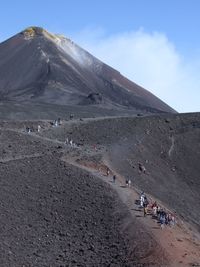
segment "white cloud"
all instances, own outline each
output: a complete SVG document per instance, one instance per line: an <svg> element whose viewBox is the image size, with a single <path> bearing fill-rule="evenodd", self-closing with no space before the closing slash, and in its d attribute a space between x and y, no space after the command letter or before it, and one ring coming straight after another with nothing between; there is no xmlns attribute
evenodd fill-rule
<svg viewBox="0 0 200 267"><path fill-rule="evenodd" d="M187 112L200 111L200 80L198 72L200 61L196 59L195 61L187 61L176 49L172 42L169 41L165 34L156 32L152 33L147 33L141 29L134 32L128 32L117 34L110 36L106 36L104 31L100 28L96 30L87 29L73 37L76 42L87 50L92 54L104 62L118 70L126 77L142 86L153 93L175 109L180 112Z"/></svg>

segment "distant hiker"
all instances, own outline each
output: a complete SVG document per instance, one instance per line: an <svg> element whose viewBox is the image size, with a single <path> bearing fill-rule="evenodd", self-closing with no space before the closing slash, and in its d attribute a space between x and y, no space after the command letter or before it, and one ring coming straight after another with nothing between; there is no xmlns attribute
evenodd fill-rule
<svg viewBox="0 0 200 267"><path fill-rule="evenodd" d="M76 143L74 141L72 146L75 148L77 147Z"/></svg>
<svg viewBox="0 0 200 267"><path fill-rule="evenodd" d="M175 217L176 216L172 215L171 216L170 226L175 226L176 222Z"/></svg>
<svg viewBox="0 0 200 267"><path fill-rule="evenodd" d="M41 130L41 126L39 124L37 130L39 133Z"/></svg>
<svg viewBox="0 0 200 267"><path fill-rule="evenodd" d="M169 226L171 226L172 217L171 213L168 213L167 216L167 221Z"/></svg>
<svg viewBox="0 0 200 267"><path fill-rule="evenodd" d="M176 171L176 167L174 166L170 169L174 172Z"/></svg>
<svg viewBox="0 0 200 267"><path fill-rule="evenodd" d="M149 202L145 194L144 197L144 203L148 205L149 205Z"/></svg>
<svg viewBox="0 0 200 267"><path fill-rule="evenodd" d="M165 214L162 212L161 211L160 218L161 229L164 229L164 226L166 221Z"/></svg>
<svg viewBox="0 0 200 267"><path fill-rule="evenodd" d="M28 127L26 127L26 131L27 133L31 133L31 129Z"/></svg>
<svg viewBox="0 0 200 267"><path fill-rule="evenodd" d="M157 218L159 219L160 214L161 210L161 207L159 206L157 206Z"/></svg>
<svg viewBox="0 0 200 267"><path fill-rule="evenodd" d="M161 229L164 229L164 226L166 222L166 212L165 211L161 209L159 213L159 220L161 227Z"/></svg>
<svg viewBox="0 0 200 267"><path fill-rule="evenodd" d="M143 191L140 196L140 207L142 208L144 204L144 198L145 196Z"/></svg>
<svg viewBox="0 0 200 267"><path fill-rule="evenodd" d="M130 189L131 185L131 180L129 178L128 182L128 186Z"/></svg>
<svg viewBox="0 0 200 267"><path fill-rule="evenodd" d="M156 201L152 204L153 216L154 217L158 216L157 215L157 209L158 207Z"/></svg>
<svg viewBox="0 0 200 267"><path fill-rule="evenodd" d="M152 210L156 205L157 207L157 202L155 201L152 205Z"/></svg>
<svg viewBox="0 0 200 267"><path fill-rule="evenodd" d="M155 206L153 208L153 215L156 219L157 213L157 208L159 207Z"/></svg>
<svg viewBox="0 0 200 267"><path fill-rule="evenodd" d="M130 186L129 185L129 181L130 180L126 179L126 187Z"/></svg>
<svg viewBox="0 0 200 267"><path fill-rule="evenodd" d="M54 120L53 124L52 122L53 127L57 127L58 125L58 121L56 120Z"/></svg>
<svg viewBox="0 0 200 267"><path fill-rule="evenodd" d="M110 172L109 168L107 168L106 171L106 175L109 176Z"/></svg>
<svg viewBox="0 0 200 267"><path fill-rule="evenodd" d="M144 202L143 205L144 217L146 217L148 210L148 206L147 202Z"/></svg>
<svg viewBox="0 0 200 267"><path fill-rule="evenodd" d="M113 175L113 183L115 183L116 179L116 175Z"/></svg>
<svg viewBox="0 0 200 267"><path fill-rule="evenodd" d="M166 213L165 218L165 224L168 225L169 225L170 221L170 214L168 213Z"/></svg>

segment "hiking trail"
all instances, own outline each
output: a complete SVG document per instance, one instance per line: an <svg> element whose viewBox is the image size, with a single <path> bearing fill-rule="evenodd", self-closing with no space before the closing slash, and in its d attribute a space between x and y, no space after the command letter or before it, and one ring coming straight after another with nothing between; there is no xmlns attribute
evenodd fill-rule
<svg viewBox="0 0 200 267"><path fill-rule="evenodd" d="M160 226L156 220L151 218L153 217L150 214L144 218L143 214L143 210L139 209L135 202L139 199L139 194L138 190L133 187L129 188L125 186L125 178L117 173L109 167L112 173L117 176L116 182L113 183L111 175L107 176L102 172L97 169L90 167L85 166L78 164L72 159L67 158L63 157L62 159L69 164L74 166L85 170L91 173L95 177L109 184L116 193L121 200L127 207L132 216L133 220L137 220L144 226L146 230L160 245L164 250L168 256L170 264L166 266L200 266L200 245L194 240L190 233L183 224L179 223L173 227L165 226L166 227L162 230Z"/></svg>

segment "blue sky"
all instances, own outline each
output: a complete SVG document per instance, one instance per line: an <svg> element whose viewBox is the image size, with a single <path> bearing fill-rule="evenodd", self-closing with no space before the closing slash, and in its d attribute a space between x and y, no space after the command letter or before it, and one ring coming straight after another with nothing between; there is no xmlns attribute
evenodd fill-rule
<svg viewBox="0 0 200 267"><path fill-rule="evenodd" d="M0 33L0 41L5 40L28 26L34 25L43 27L52 32L64 34L72 39L102 60L112 66L118 69L123 74L135 82L145 87L180 112L185 112L200 111L200 80L198 70L200 63L200 37L198 29L200 29L200 21L199 17L200 9L200 1L196 0L132 0L104 1L76 0L70 1L64 0L50 1L42 0L28 0L8 1L1 0Z"/></svg>

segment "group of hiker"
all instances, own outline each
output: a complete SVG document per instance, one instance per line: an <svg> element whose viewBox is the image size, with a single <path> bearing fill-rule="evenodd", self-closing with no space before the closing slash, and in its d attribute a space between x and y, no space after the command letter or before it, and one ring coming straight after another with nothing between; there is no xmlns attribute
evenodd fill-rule
<svg viewBox="0 0 200 267"><path fill-rule="evenodd" d="M140 209L143 209L144 217L148 215L152 215L152 218L157 220L161 227L161 229L163 229L165 225L172 226L174 226L176 222L175 217L172 213L165 210L158 205L156 201L152 203L150 203L145 193L141 191L140 197L138 202ZM77 147L77 146L73 140L66 138L65 143L65 144L70 146L71 147ZM57 127L61 125L61 120L62 119L58 118L51 123L53 127ZM138 163L139 171L142 173L146 173L146 170L144 166L140 163ZM131 188L131 180L126 178L125 183L126 187ZM26 127L26 132L29 133L34 132L34 128ZM108 177L110 174L110 170L107 166L106 173ZM112 177L114 184L116 181L116 176L115 173ZM42 126L38 125L36 131L39 132L41 131L41 127ZM73 119L73 114L71 114L69 119ZM96 145L94 146L95 150L96 150Z"/></svg>
<svg viewBox="0 0 200 267"><path fill-rule="evenodd" d="M30 133L35 131L33 127L26 127L25 130L27 133ZM42 126L38 125L36 131L39 132L41 131L41 127Z"/></svg>
<svg viewBox="0 0 200 267"><path fill-rule="evenodd" d="M52 127L57 127L62 124L61 123L60 118L59 117L58 119L54 121L52 125L54 126Z"/></svg>
<svg viewBox="0 0 200 267"><path fill-rule="evenodd" d="M26 126L25 129L26 132L29 133L36 132L40 132L42 128L41 125L38 124L36 130L34 127L30 127ZM57 127L61 125L61 119L59 118L50 123L53 127Z"/></svg>
<svg viewBox="0 0 200 267"><path fill-rule="evenodd" d="M145 218L148 214L152 215L153 220L154 219L157 219L158 223L160 223L161 227L161 229L163 229L165 225L172 226L174 226L176 222L175 217L172 213L168 212L159 206L155 200L153 203L151 203L149 202L144 192L143 191L140 195L140 208L143 208L144 216ZM150 210L150 214L149 212Z"/></svg>
<svg viewBox="0 0 200 267"><path fill-rule="evenodd" d="M36 129L33 128L35 127L25 127L25 131L28 133L35 132L40 132L42 128L41 125L38 125ZM61 125L62 124L61 119L62 118L58 118L53 121L49 123L54 127L57 127ZM70 119L74 118L73 117L72 113L71 115L70 113Z"/></svg>
<svg viewBox="0 0 200 267"><path fill-rule="evenodd" d="M130 189L131 185L131 180L130 179L126 179L126 187L129 187Z"/></svg>
<svg viewBox="0 0 200 267"><path fill-rule="evenodd" d="M172 226L173 226L176 224L176 220L174 214L165 210L160 206L158 205L156 201L150 203L150 202L144 192L141 192L140 196L139 201L137 201L140 208L141 209L143 209L144 217L145 217L148 215L152 215L152 218L157 220L157 221L160 225L162 230L165 226L165 225ZM126 179L125 182L126 187L130 188L131 186L131 181L130 179ZM115 174L114 173L112 182L115 183L117 178ZM110 170L108 167L106 170L106 175L109 176L110 174Z"/></svg>
<svg viewBox="0 0 200 267"><path fill-rule="evenodd" d="M32 127L25 127L25 131L28 133L37 132L41 132L42 128L39 124L36 129ZM71 139L70 139L67 137L64 142L66 146L67 145L68 145L72 148L76 148L79 146ZM59 127L62 123L60 118L59 118L49 123L53 126L51 127ZM70 114L70 120L72 120L74 116L73 114Z"/></svg>
<svg viewBox="0 0 200 267"><path fill-rule="evenodd" d="M130 179L126 179L126 187L129 187L130 189L131 185L131 180ZM109 176L110 172L110 170L108 167L106 170L106 176ZM116 180L116 176L114 173L113 178L113 182L114 184Z"/></svg>
<svg viewBox="0 0 200 267"><path fill-rule="evenodd" d="M67 137L64 143L67 145L68 145L72 148L76 148L77 146L77 145L71 138L70 141L68 137Z"/></svg>

